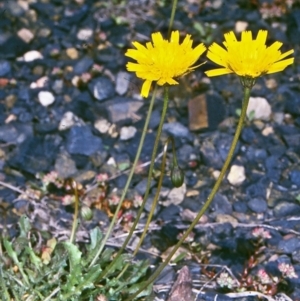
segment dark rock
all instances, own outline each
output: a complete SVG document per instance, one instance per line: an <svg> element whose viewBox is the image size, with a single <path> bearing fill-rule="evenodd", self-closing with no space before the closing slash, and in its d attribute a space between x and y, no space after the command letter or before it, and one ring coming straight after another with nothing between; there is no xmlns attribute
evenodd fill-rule
<svg viewBox="0 0 300 301"><path fill-rule="evenodd" d="M33 135L33 130L31 126L30 125L26 125L19 123L11 123L0 126L0 141L7 143L9 143L20 144Z"/></svg>
<svg viewBox="0 0 300 301"><path fill-rule="evenodd" d="M80 75L83 73L87 72L92 66L94 62L91 58L88 57L84 57L76 63L73 70L75 74Z"/></svg>
<svg viewBox="0 0 300 301"><path fill-rule="evenodd" d="M214 213L228 214L232 214L232 206L227 197L217 192L211 204L211 207L214 211ZM209 194L207 193L211 191L206 190L205 193L206 197L204 198L207 198Z"/></svg>
<svg viewBox="0 0 300 301"><path fill-rule="evenodd" d="M50 135L43 137L32 137L24 141L17 150L13 158L9 161L9 165L20 170L27 172L34 175L38 172L47 172L52 168L59 147L61 143L61 138L58 136L51 136Z"/></svg>
<svg viewBox="0 0 300 301"><path fill-rule="evenodd" d="M69 154L62 153L58 155L55 162L55 169L58 174L60 178L65 179L70 177L74 175L77 171L77 169L75 163L68 155Z"/></svg>
<svg viewBox="0 0 300 301"><path fill-rule="evenodd" d="M27 44L21 39L17 36L10 36L5 39L1 39L0 42L0 59L4 58L5 59L15 58L22 55L29 50L29 45Z"/></svg>
<svg viewBox="0 0 300 301"><path fill-rule="evenodd" d="M223 165L220 154L216 151L215 147L212 142L208 141L209 140L204 140L201 146L200 151L202 158L203 161L205 165L212 167L216 169L221 169Z"/></svg>
<svg viewBox="0 0 300 301"><path fill-rule="evenodd" d="M11 66L10 62L3 60L1 61L0 62L0 77L6 76L10 74L11 72Z"/></svg>
<svg viewBox="0 0 300 301"><path fill-rule="evenodd" d="M238 202L234 202L233 205L233 210L236 212L242 213L246 213L247 211L247 204L246 206L245 202L241 201L236 201Z"/></svg>
<svg viewBox="0 0 300 301"><path fill-rule="evenodd" d="M137 191L139 195L144 195L146 191L147 183L148 180L146 179L144 179L140 181L135 187L135 191ZM150 189L154 187L155 185L155 181L152 180L150 183Z"/></svg>
<svg viewBox="0 0 300 301"><path fill-rule="evenodd" d="M294 203L285 202L281 202L275 206L273 212L274 210L274 215L277 217L281 217L292 216L300 214L300 205L298 205Z"/></svg>
<svg viewBox="0 0 300 301"><path fill-rule="evenodd" d="M92 134L91 130L89 127L85 126L81 127L75 126L70 129L70 131L67 136L66 147L67 151L71 154L77 154L82 155L89 156L98 151L102 149L102 139Z"/></svg>
<svg viewBox="0 0 300 301"><path fill-rule="evenodd" d="M179 218L180 208L177 206L173 204L168 205L170 206L164 208L157 216L157 219L161 219L162 221L167 222L173 220L177 220L175 219Z"/></svg>
<svg viewBox="0 0 300 301"><path fill-rule="evenodd" d="M296 186L300 187L300 170L292 170L290 173L290 180L291 180L293 184L298 185Z"/></svg>
<svg viewBox="0 0 300 301"><path fill-rule="evenodd" d="M227 157L230 147L232 142L233 136L226 134L224 134L220 136L222 137L216 137L216 143L215 141L216 148L220 155L223 161L225 161ZM233 156L237 156L235 155L239 152L240 146L240 142L238 142L234 151L234 152Z"/></svg>
<svg viewBox="0 0 300 301"><path fill-rule="evenodd" d="M100 101L113 97L115 93L115 89L113 84L109 78L102 76L104 77L100 77L92 81L92 82L88 84L88 87L90 91L95 98Z"/></svg>
<svg viewBox="0 0 300 301"><path fill-rule="evenodd" d="M292 238L285 240L281 240L278 245L278 249L286 254L292 254L292 253L300 248L300 240L297 238Z"/></svg>
<svg viewBox="0 0 300 301"><path fill-rule="evenodd" d="M267 209L267 204L264 198L260 197L256 198L251 199L248 203L248 206L253 212L258 213L264 213Z"/></svg>

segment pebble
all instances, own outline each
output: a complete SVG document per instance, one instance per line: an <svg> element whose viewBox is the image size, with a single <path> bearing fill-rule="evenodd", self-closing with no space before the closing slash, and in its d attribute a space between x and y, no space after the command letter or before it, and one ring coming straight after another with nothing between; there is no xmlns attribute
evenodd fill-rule
<svg viewBox="0 0 300 301"><path fill-rule="evenodd" d="M129 126L127 127L125 126L121 128L120 133L120 138L121 140L125 140L125 141L130 139L134 137L137 131L137 129L133 126Z"/></svg>
<svg viewBox="0 0 300 301"><path fill-rule="evenodd" d="M167 200L163 202L163 206L169 206L170 204L177 205L178 205L184 200L186 192L186 186L184 182L183 185L177 188L176 187L171 189L171 190L167 197Z"/></svg>
<svg viewBox="0 0 300 301"><path fill-rule="evenodd" d="M130 74L126 72L121 71L117 73L116 80L116 89L115 87L116 92L120 95L124 95L128 90L129 85L131 76Z"/></svg>
<svg viewBox="0 0 300 301"><path fill-rule="evenodd" d="M75 174L76 174L78 170L77 170L75 162L70 157L67 153L60 153L57 157L55 163L55 170L60 178L65 179L71 177Z"/></svg>
<svg viewBox="0 0 300 301"><path fill-rule="evenodd" d="M241 33L241 32L246 30L248 26L248 22L242 21L237 21L235 24L235 30L237 33Z"/></svg>
<svg viewBox="0 0 300 301"><path fill-rule="evenodd" d="M71 154L77 154L82 155L89 156L102 149L102 139L92 134L92 132L90 128L86 126L73 126L70 130L67 136L66 147L67 151Z"/></svg>
<svg viewBox="0 0 300 301"><path fill-rule="evenodd" d="M108 132L111 126L111 123L107 122L109 121L105 119L99 119L94 123L94 127L101 133L104 134Z"/></svg>
<svg viewBox="0 0 300 301"><path fill-rule="evenodd" d="M76 48L72 48L74 47L66 49L66 52L67 56L73 60L78 59L79 55L78 50L77 52Z"/></svg>
<svg viewBox="0 0 300 301"><path fill-rule="evenodd" d="M80 29L77 34L77 38L80 40L85 41L91 38L93 34L93 30L91 29Z"/></svg>
<svg viewBox="0 0 300 301"><path fill-rule="evenodd" d="M75 125L82 125L84 124L83 121L72 112L70 111L69 111L65 113L64 114L60 122L58 127L59 131L63 131L68 129L74 126Z"/></svg>
<svg viewBox="0 0 300 301"><path fill-rule="evenodd" d="M271 113L272 113L270 104L268 102L265 98L259 97L250 97L249 102L249 104L247 109L247 113L248 119L250 115L251 117L251 112L254 111L254 117L255 119L259 119L267 121L270 119Z"/></svg>
<svg viewBox="0 0 300 301"><path fill-rule="evenodd" d="M23 57L25 62L31 62L38 59L43 59L43 56L39 51L33 50L26 52Z"/></svg>
<svg viewBox="0 0 300 301"><path fill-rule="evenodd" d="M178 122L172 122L163 125L163 131L166 131L167 133L176 137L180 137L185 138L190 135L190 133L187 127Z"/></svg>
<svg viewBox="0 0 300 301"><path fill-rule="evenodd" d="M10 62L9 62L5 60L1 60L0 63L0 77L4 76L9 75L9 74L11 71L11 66Z"/></svg>
<svg viewBox="0 0 300 301"><path fill-rule="evenodd" d="M267 203L264 199L260 197L261 198L255 198L251 199L248 203L248 207L254 212L257 213L264 213L267 209Z"/></svg>
<svg viewBox="0 0 300 301"><path fill-rule="evenodd" d="M294 203L291 203L283 201L276 205L273 210L274 214L274 216L278 217L282 217L299 215L300 213L300 206Z"/></svg>
<svg viewBox="0 0 300 301"><path fill-rule="evenodd" d="M231 185L238 186L242 184L245 180L246 178L245 174L245 170L244 166L234 165L232 165L230 169L230 171L227 177L227 179Z"/></svg>
<svg viewBox="0 0 300 301"><path fill-rule="evenodd" d="M92 81L88 86L93 95L97 100L102 101L107 99L113 97L115 93L115 89L113 84L109 78L105 77L100 77L95 80Z"/></svg>
<svg viewBox="0 0 300 301"><path fill-rule="evenodd" d="M28 44L29 43L34 39L34 34L29 30L25 28L20 29L17 33L17 34L22 40Z"/></svg>
<svg viewBox="0 0 300 301"><path fill-rule="evenodd" d="M55 99L54 95L51 92L47 91L40 91L38 94L38 99L41 105L45 107L46 107L54 103Z"/></svg>

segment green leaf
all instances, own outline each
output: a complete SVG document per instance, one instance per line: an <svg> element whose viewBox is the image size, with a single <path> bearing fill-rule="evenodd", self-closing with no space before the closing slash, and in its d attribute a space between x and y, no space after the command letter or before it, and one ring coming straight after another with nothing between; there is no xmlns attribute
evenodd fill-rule
<svg viewBox="0 0 300 301"><path fill-rule="evenodd" d="M23 237L27 238L28 236L28 234L31 229L31 227L28 217L24 215L22 215L19 222L20 229L20 233L19 237Z"/></svg>

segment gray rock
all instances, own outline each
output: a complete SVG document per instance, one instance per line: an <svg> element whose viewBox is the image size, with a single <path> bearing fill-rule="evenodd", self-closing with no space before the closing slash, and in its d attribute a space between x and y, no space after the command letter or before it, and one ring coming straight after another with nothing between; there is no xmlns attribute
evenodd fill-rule
<svg viewBox="0 0 300 301"><path fill-rule="evenodd" d="M171 122L173 123L168 123L163 125L163 131L165 131L169 134L174 135L172 136L185 138L190 135L189 129L180 123L178 122Z"/></svg>
<svg viewBox="0 0 300 301"><path fill-rule="evenodd" d="M136 128L132 126L128 126L128 127L125 126L121 128L120 133L120 139L123 140L128 140L134 137L137 131L137 129Z"/></svg>
<svg viewBox="0 0 300 301"><path fill-rule="evenodd" d="M7 143L11 143L20 144L24 141L29 137L33 135L33 130L31 126L30 125L14 123L9 123L11 124L7 124L0 126L0 141Z"/></svg>
<svg viewBox="0 0 300 301"><path fill-rule="evenodd" d="M119 95L123 95L127 92L129 85L130 81L130 77L131 75L129 73L121 71L122 72L118 72L116 79L116 91Z"/></svg>
<svg viewBox="0 0 300 301"><path fill-rule="evenodd" d="M102 149L102 139L92 134L92 133L89 127L84 126L80 127L76 126L70 129L70 131L67 136L66 147L67 151L71 154L77 154L89 156L98 151Z"/></svg>
<svg viewBox="0 0 300 301"><path fill-rule="evenodd" d="M87 86L93 95L97 100L102 101L106 99L110 98L114 96L115 92L114 86L110 79L106 77L101 77L94 80Z"/></svg>
<svg viewBox="0 0 300 301"><path fill-rule="evenodd" d="M299 239L294 237L286 240L281 240L278 245L278 249L283 252L287 254L292 254L292 253L300 248L300 241Z"/></svg>
<svg viewBox="0 0 300 301"><path fill-rule="evenodd" d="M73 70L75 74L80 75L83 73L88 71L92 66L94 62L91 58L88 57L84 57L76 63Z"/></svg>
<svg viewBox="0 0 300 301"><path fill-rule="evenodd" d="M68 154L64 153L60 153L56 159L55 164L55 170L58 174L60 178L65 179L72 176L76 173L77 173L77 170L75 162L70 158Z"/></svg>
<svg viewBox="0 0 300 301"><path fill-rule="evenodd" d="M274 207L274 215L277 217L285 217L290 215L292 216L299 215L300 213L300 206L294 203L285 202L281 202Z"/></svg>
<svg viewBox="0 0 300 301"><path fill-rule="evenodd" d="M109 122L112 123L120 125L123 123L132 121L138 118L137 111L144 105L144 101L138 101L123 97L115 97L114 99L106 101L104 106L101 105L100 110L105 110L107 114Z"/></svg>
<svg viewBox="0 0 300 301"><path fill-rule="evenodd" d="M1 61L0 62L0 75L1 77L6 75L10 73L11 71L11 64L7 61L3 60Z"/></svg>
<svg viewBox="0 0 300 301"><path fill-rule="evenodd" d="M267 209L267 203L264 198L259 197L258 198L254 198L252 199L248 202L248 206L253 212L258 213L262 213L266 211Z"/></svg>

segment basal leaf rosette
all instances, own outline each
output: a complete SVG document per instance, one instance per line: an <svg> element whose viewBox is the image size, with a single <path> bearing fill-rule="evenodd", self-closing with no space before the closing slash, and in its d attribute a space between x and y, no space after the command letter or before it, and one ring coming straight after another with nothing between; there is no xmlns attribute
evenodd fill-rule
<svg viewBox="0 0 300 301"><path fill-rule="evenodd" d="M193 49L191 35L187 34L182 43L179 43L179 31L172 31L170 41L163 39L162 34L158 32L151 34L152 42L147 42L145 46L136 41L131 44L137 49L128 49L125 55L137 61L136 63L128 62L126 66L128 71L135 72L137 77L145 80L142 86L141 93L142 97L148 97L152 82L156 81L158 85L162 86L166 84L175 85L179 83L174 79L193 70L199 66L191 66L196 62L206 49L203 43L200 44Z"/></svg>

